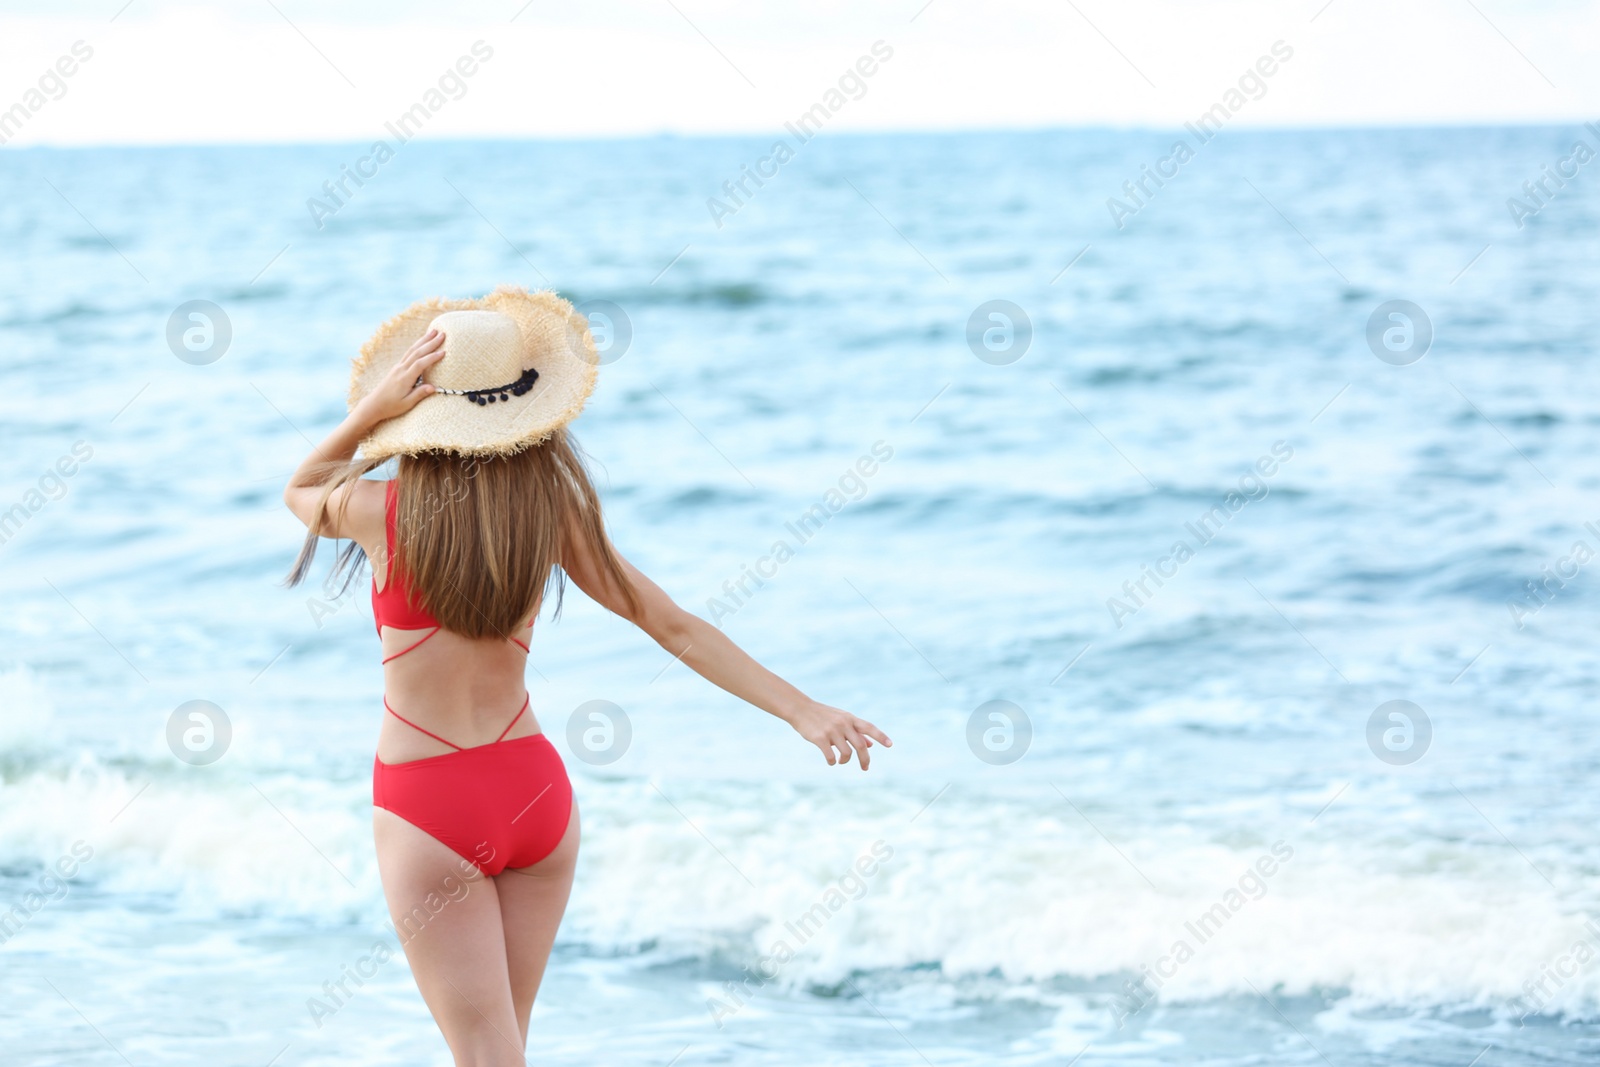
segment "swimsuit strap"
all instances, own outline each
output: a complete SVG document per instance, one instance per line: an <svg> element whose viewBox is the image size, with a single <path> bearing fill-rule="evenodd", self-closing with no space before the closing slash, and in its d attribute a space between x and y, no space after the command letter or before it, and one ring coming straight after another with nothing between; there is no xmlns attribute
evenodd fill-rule
<svg viewBox="0 0 1600 1067"><path fill-rule="evenodd" d="M436 740L458 751L463 751L462 747L451 742L414 723L400 715L389 705L385 695L384 704L387 712L403 723Z"/></svg>
<svg viewBox="0 0 1600 1067"><path fill-rule="evenodd" d="M409 720L397 713L389 704L385 695L384 705L389 714L393 715L396 719L426 735L458 751L464 751L463 747L453 743ZM510 721L494 743L499 744L528 710L531 702L531 694L527 694L523 704L515 716Z"/></svg>
<svg viewBox="0 0 1600 1067"><path fill-rule="evenodd" d="M531 701L531 694L526 696L523 704L517 713L502 732L497 738L495 743L501 742L528 709Z"/></svg>
<svg viewBox="0 0 1600 1067"><path fill-rule="evenodd" d="M385 664L408 653L428 640L442 629L442 626L436 626L420 639L404 649L388 656L382 660L382 664Z"/></svg>

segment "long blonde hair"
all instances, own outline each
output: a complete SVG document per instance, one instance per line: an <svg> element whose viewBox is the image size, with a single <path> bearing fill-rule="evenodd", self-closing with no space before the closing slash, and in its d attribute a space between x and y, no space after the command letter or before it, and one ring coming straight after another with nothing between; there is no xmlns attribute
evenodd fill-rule
<svg viewBox="0 0 1600 1067"><path fill-rule="evenodd" d="M544 442L512 455L485 457L436 452L400 457L396 481L397 501L393 559L381 561L390 582L403 575L418 604L445 628L471 638L508 637L540 609L553 582L558 616L567 578L562 563L575 537L620 589L630 609L638 610L637 598L605 533L600 503L580 451L563 428ZM292 586L304 580L314 558L333 490L374 470L382 461L356 460L325 465L319 473L325 478L318 508L286 583ZM329 586L343 574L342 593L356 577L367 555L353 541L338 552Z"/></svg>

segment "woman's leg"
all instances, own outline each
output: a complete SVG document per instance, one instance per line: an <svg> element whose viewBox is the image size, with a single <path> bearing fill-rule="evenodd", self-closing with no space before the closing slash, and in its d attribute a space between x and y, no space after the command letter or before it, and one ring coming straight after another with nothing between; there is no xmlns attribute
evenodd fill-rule
<svg viewBox="0 0 1600 1067"><path fill-rule="evenodd" d="M385 809L374 808L374 831L380 875L392 919L420 991L451 1050L457 1067L522 1067L524 1043L512 997L498 890L493 879L485 878L445 844Z"/></svg>
<svg viewBox="0 0 1600 1067"><path fill-rule="evenodd" d="M566 832L557 849L538 863L522 869L508 869L492 880L497 890L505 942L505 955L515 1015L525 1044L530 1014L571 889L580 839L578 807L574 799Z"/></svg>

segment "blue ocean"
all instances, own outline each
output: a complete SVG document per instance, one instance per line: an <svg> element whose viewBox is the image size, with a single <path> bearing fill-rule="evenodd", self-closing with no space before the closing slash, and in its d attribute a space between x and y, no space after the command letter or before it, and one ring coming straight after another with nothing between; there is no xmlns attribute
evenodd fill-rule
<svg viewBox="0 0 1600 1067"><path fill-rule="evenodd" d="M1600 802L1596 802L1600 517L1595 460L1600 212L1593 173L1549 179L1587 132L1578 127L1225 132L1157 183L1175 133L1104 130L814 137L759 183L745 178L772 138L409 143L353 182L365 145L9 150L0 180L0 591L0 1058L12 1064L447 1064L448 1056L389 930L370 838L370 777L383 681L366 588L327 587L328 545L308 586L282 586L303 532L280 500L288 472L343 415L350 359L379 323L420 298L476 296L504 283L556 289L590 314L604 356L597 391L574 431L591 458L619 550L673 595L813 696L873 719L895 739L868 772L829 767L783 724L724 695L576 591L538 623L528 677L533 709L569 764L585 827L577 885L532 1022L530 1061L557 1064L973 1065L1576 1064L1600 1054ZM192 701L222 712L210 762L179 757Z"/></svg>

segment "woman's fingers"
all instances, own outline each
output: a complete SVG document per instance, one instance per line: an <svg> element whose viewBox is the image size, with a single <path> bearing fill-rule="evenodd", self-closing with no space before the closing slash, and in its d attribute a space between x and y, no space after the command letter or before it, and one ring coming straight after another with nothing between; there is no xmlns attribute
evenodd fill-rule
<svg viewBox="0 0 1600 1067"><path fill-rule="evenodd" d="M443 347L432 349L420 355L409 365L408 373L420 375L424 371L441 360L445 354Z"/></svg>
<svg viewBox="0 0 1600 1067"><path fill-rule="evenodd" d="M857 730L882 743L887 747L892 747L893 743L882 731L873 724L865 720L857 718L854 721L854 725Z"/></svg>
<svg viewBox="0 0 1600 1067"><path fill-rule="evenodd" d="M891 747L893 742L871 723L838 709L829 709L829 713L819 725L817 732L809 738L822 752L830 766L843 765L855 760L864 772L869 768L871 760L870 750L875 741Z"/></svg>
<svg viewBox="0 0 1600 1067"><path fill-rule="evenodd" d="M403 367L407 365L416 357L422 346L433 339L432 331L411 344L403 354L398 362L398 366Z"/></svg>
<svg viewBox="0 0 1600 1067"><path fill-rule="evenodd" d="M436 350L442 346L445 336L437 330L430 330L410 346L399 362L401 366L414 362L421 356Z"/></svg>
<svg viewBox="0 0 1600 1067"><path fill-rule="evenodd" d="M396 367L395 373L407 390L406 399L418 400L437 391L422 381L422 375L432 366L441 360L445 354L443 348L436 348L420 355L408 362L403 362Z"/></svg>
<svg viewBox="0 0 1600 1067"><path fill-rule="evenodd" d="M855 750L860 767L864 771L868 769L870 762L870 749L872 742L858 731L853 729L848 729L845 735Z"/></svg>
<svg viewBox="0 0 1600 1067"><path fill-rule="evenodd" d="M858 732L852 731L847 735L851 743L855 748L860 768L864 771L868 769L870 762L869 750L871 745L871 741Z"/></svg>

